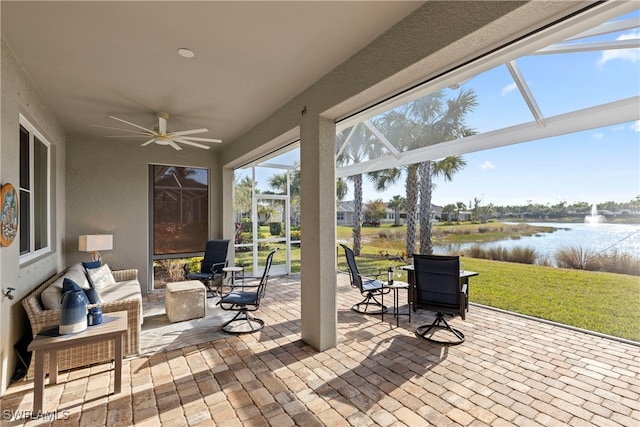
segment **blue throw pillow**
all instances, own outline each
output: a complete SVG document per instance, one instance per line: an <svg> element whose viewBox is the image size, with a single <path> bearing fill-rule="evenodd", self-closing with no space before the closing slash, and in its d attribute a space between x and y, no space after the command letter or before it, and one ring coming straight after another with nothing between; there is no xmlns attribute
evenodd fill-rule
<svg viewBox="0 0 640 427"><path fill-rule="evenodd" d="M90 304L90 300L87 295L84 289L83 289L72 280L68 278L64 278L63 283L63 295L67 292L81 290L79 291L83 291L82 295L84 296L85 302L86 304Z"/></svg>
<svg viewBox="0 0 640 427"><path fill-rule="evenodd" d="M95 260L97 261L86 262L82 262L83 267L86 269L92 269L101 267L101 261L99 260Z"/></svg>
<svg viewBox="0 0 640 427"><path fill-rule="evenodd" d="M92 289L94 286L94 284L87 270L89 269L93 269L101 267L101 260L95 260L97 261L86 262L82 262L82 266L84 267L86 276L88 281Z"/></svg>
<svg viewBox="0 0 640 427"><path fill-rule="evenodd" d="M88 288L90 289L83 289L88 299L90 304L96 304L100 303L100 299L99 298L96 290L92 287Z"/></svg>

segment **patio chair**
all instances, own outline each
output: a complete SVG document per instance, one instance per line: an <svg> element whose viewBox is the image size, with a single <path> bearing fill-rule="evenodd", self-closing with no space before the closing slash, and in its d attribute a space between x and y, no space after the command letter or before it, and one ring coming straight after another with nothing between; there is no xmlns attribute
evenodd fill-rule
<svg viewBox="0 0 640 427"><path fill-rule="evenodd" d="M374 278L363 276L358 269L353 251L347 245L340 244L344 250L350 274L351 283L352 287L358 288L364 299L352 306L352 310L359 313L368 314L380 314L387 312L387 308L375 298L389 292L389 288L384 288L384 282L376 279L384 272L378 270L379 273L371 274Z"/></svg>
<svg viewBox="0 0 640 427"><path fill-rule="evenodd" d="M227 333L233 334L252 333L261 330L264 326L264 321L258 318L253 317L250 313L259 309L261 300L265 295L269 273L272 263L273 257L277 250L276 247L267 257L263 273L259 283L254 285L244 282L244 286L234 286L231 291L221 297L217 304L224 310L237 312L233 318L222 325L222 330Z"/></svg>
<svg viewBox="0 0 640 427"><path fill-rule="evenodd" d="M190 272L188 263L183 266L185 278L188 280L200 280L206 287L211 297L220 296L219 290L226 273L222 269L227 266L227 255L230 239L224 240L210 240L206 242L204 257L201 263L199 272Z"/></svg>
<svg viewBox="0 0 640 427"><path fill-rule="evenodd" d="M468 305L468 286L460 283L460 265L458 256L414 255L415 292L413 301L416 308L436 312L436 318L433 323L419 326L416 331L416 335L428 341L443 344L457 345L465 341L464 334L460 331L451 327L444 318L445 314L458 315L464 320ZM434 338L437 330L444 330L454 335L455 341L446 341Z"/></svg>

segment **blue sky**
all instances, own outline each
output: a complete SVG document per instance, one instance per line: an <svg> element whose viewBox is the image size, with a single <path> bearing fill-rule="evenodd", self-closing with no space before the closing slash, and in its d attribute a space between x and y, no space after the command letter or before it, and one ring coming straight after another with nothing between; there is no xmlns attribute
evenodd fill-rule
<svg viewBox="0 0 640 427"><path fill-rule="evenodd" d="M468 165L449 183L437 178L432 203L443 206L449 203L463 202L467 204L475 198L482 200L483 204L506 205L547 204L585 202L592 204L608 201L627 202L640 195L640 121L628 123L494 149L463 155ZM603 52L589 52L555 55L538 55L519 58L516 62L544 116L548 117L599 104L640 95L640 48ZM506 67L499 66L467 81L461 87L466 89L472 88L478 96L479 105L468 117L468 125L480 133L522 123L531 122L533 118ZM378 194L365 177L364 202L379 198L386 202L396 195L405 196L404 180L384 192ZM640 31L636 29L602 37L599 39L640 39ZM266 176L262 173L257 177L260 189L266 188ZM640 13L637 11L627 16L640 20ZM345 200L353 198L350 192Z"/></svg>
<svg viewBox="0 0 640 427"><path fill-rule="evenodd" d="M505 205L524 205L530 203L551 204L581 202L595 203L608 201L627 202L640 195L640 120L608 127L463 155L468 165L449 183L437 178L432 203L442 206L460 201L467 204L475 198L482 200L484 204ZM640 49L624 50L524 57L516 61L544 116L549 117L573 110L640 95ZM468 125L480 132L492 130L534 120L505 66L499 66L464 83L463 88L473 88L478 95L479 105L468 119ZM405 195L403 183L383 193L377 193L368 182L365 186L365 200L380 198L386 201L395 195ZM640 32L636 30L614 35L617 39L640 38ZM631 15L638 19L638 12Z"/></svg>

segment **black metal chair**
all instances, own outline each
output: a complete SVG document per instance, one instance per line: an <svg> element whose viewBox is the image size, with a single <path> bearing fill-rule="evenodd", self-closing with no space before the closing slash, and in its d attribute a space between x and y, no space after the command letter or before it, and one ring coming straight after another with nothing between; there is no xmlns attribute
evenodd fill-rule
<svg viewBox="0 0 640 427"><path fill-rule="evenodd" d="M370 314L381 314L387 311L387 307L377 300L376 297L390 292L389 288L384 288L384 282L376 279L384 272L378 271L378 274L370 274L376 278L364 277L358 269L353 251L347 245L340 244L344 250L349 269L352 286L359 289L364 299L352 306L352 310L359 313ZM370 306L375 307L369 311Z"/></svg>
<svg viewBox="0 0 640 427"><path fill-rule="evenodd" d="M460 265L458 256L414 255L414 271L415 283L413 303L415 308L427 310L436 312L436 318L433 323L419 326L416 331L416 335L426 340L441 344L457 345L465 341L464 334L460 331L451 327L444 318L445 314L458 315L464 320L468 305L468 286L460 283ZM433 337L438 330L445 330L455 335L455 341L444 341Z"/></svg>
<svg viewBox="0 0 640 427"><path fill-rule="evenodd" d="M184 272L185 278L189 280L201 280L206 287L211 297L220 296L219 290L226 274L222 269L227 266L227 256L230 239L224 240L210 240L206 242L204 257L200 265L200 272L190 272L189 265L185 264L183 268Z"/></svg>
<svg viewBox="0 0 640 427"><path fill-rule="evenodd" d="M233 334L252 333L261 330L264 326L264 321L258 318L253 317L250 313L259 309L260 303L265 294L270 270L274 255L278 249L274 249L267 257L263 273L260 282L255 285L245 283L241 286L236 286L232 287L230 292L224 295L217 304L224 310L238 312L233 318L222 325L222 330L227 333ZM246 289L254 289L249 291Z"/></svg>

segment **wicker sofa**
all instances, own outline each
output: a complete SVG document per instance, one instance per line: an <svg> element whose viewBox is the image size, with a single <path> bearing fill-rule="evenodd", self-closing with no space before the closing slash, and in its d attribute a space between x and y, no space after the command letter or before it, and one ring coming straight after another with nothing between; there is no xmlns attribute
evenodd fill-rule
<svg viewBox="0 0 640 427"><path fill-rule="evenodd" d="M128 330L124 337L124 352L125 356L137 355L140 351L140 337L142 318L142 298L137 269L111 271L117 283L113 287L114 292L103 296L104 302L87 306L90 308L95 306L102 307L103 315L111 312L122 311L128 311ZM24 298L22 302L30 322L33 336L37 335L40 331L59 325L60 309L45 309L42 300L42 293L48 288L71 270L78 267L75 265L49 279ZM110 362L114 357L114 346L112 341L98 343L69 348L58 352L58 370L62 371L98 363ZM34 364L30 363L26 378L34 378ZM48 357L45 361L45 372L48 372Z"/></svg>

